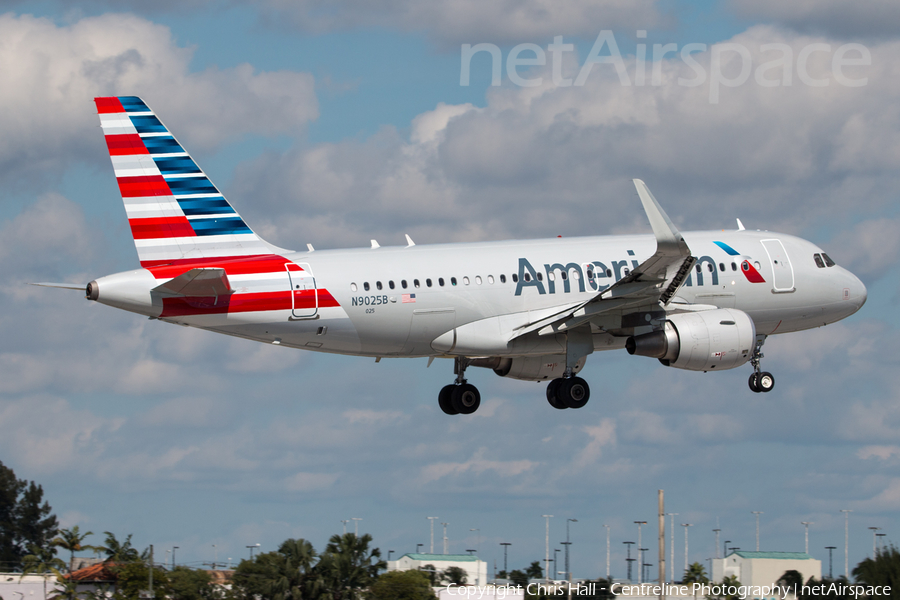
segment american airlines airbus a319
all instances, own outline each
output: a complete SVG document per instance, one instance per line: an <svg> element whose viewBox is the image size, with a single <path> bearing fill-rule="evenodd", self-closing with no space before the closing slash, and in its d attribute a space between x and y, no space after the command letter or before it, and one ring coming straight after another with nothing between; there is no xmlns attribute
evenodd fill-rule
<svg viewBox="0 0 900 600"><path fill-rule="evenodd" d="M156 319L267 343L315 351L371 357L422 357L454 359L456 379L438 393L439 406L446 414L471 414L480 406L480 393L465 377L468 367L486 367L499 375L529 381L547 381L546 398L554 409L583 408L590 396L589 384L577 375L593 352L625 348L629 354L655 358L668 367L704 372L730 369L751 363L750 389L755 393L772 391L775 377L761 368L761 349L768 336L819 327L853 315L866 301L866 289L857 277L834 263L817 245L790 235L748 230L718 231L679 232L643 182L633 180L654 234L418 246L407 236L407 246L357 249L288 251L271 245L254 233L145 103L138 97L105 97L95 101L142 268L101 277L85 286L87 299ZM82 289L72 284L37 284Z"/></svg>

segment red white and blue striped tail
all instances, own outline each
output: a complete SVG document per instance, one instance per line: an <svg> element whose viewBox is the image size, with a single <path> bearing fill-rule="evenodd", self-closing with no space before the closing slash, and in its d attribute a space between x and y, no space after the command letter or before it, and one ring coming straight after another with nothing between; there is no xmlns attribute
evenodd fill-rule
<svg viewBox="0 0 900 600"><path fill-rule="evenodd" d="M216 258L268 255L281 250L267 243L253 232L147 105L137 96L94 98L141 264L146 267Z"/></svg>

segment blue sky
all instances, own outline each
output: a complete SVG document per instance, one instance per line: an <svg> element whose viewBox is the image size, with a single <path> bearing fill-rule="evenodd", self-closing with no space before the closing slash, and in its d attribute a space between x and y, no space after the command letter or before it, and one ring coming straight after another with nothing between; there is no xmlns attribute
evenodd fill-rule
<svg viewBox="0 0 900 600"><path fill-rule="evenodd" d="M804 521L810 521L810 551L827 565L826 545L843 546L843 509L851 509L851 565L872 548L869 526L880 526L891 541L900 503L900 411L895 384L897 326L899 113L900 11L888 2L665 1L441 3L432 7L405 0L278 3L195 2L89 2L74 11L67 3L4 1L0 21L0 176L7 192L0 203L0 262L7 285L0 295L0 459L22 477L39 481L64 525L134 536L138 546L178 547L178 562L199 563L246 556L250 543L271 551L286 537L306 537L320 549L346 518L357 517L383 551L408 552L429 539L427 515L447 521L452 553L480 546L483 559L502 561L501 542L510 542L511 568L544 558L544 514L552 514L551 543L563 541L570 517L574 576L595 577L605 572L605 523L611 526L613 575L624 576L624 542L635 540L634 520L653 521L660 487L679 523L691 522L691 562L714 556L713 527L743 549L753 549L755 511L761 511L762 549L802 551ZM870 300L859 314L826 329L770 338L764 354L779 383L770 395L752 395L745 386L750 367L709 375L676 371L620 352L591 356L585 371L594 396L582 411L550 411L541 385L500 379L487 371L470 374L484 396L478 414L449 420L437 409L436 392L452 378L449 363L319 356L171 327L84 302L77 293L26 287L25 281L67 280L79 283L138 264L91 99L110 94L144 96L254 228L281 247L401 245L407 232L419 243L649 231L629 179L641 177L681 228L731 228L737 216L748 226L810 238L866 282ZM708 84L690 89L675 82L692 74L678 54L660 62L661 85L622 86L611 66L596 65L584 86L554 87L549 65L518 73L545 80L538 88L491 84L486 54L474 61L470 86L460 86L461 44L494 43L506 58L517 43L547 47L557 35L576 46L563 63L564 74L575 77L601 30L612 29L632 78L637 44L738 44L749 49L754 69L771 58L761 47L785 43L795 58L812 43L831 46L808 62L810 75L830 80L824 88L804 85L792 63L793 85L767 88L751 78L711 103ZM867 48L872 64L847 69L866 86L848 87L835 81L829 56L850 42ZM677 527L676 565L682 565L683 532ZM709 50L695 55L709 69Z"/></svg>

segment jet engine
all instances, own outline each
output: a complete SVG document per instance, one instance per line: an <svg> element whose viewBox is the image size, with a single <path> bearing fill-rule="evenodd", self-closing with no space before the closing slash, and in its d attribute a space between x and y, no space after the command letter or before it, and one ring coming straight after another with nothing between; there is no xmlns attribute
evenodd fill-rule
<svg viewBox="0 0 900 600"><path fill-rule="evenodd" d="M626 348L629 354L658 358L663 365L687 370L702 371L729 369L743 365L752 357L756 335L755 326L749 315L737 309L717 309L713 310L671 315L666 322L663 330L630 337L626 342Z"/></svg>
<svg viewBox="0 0 900 600"><path fill-rule="evenodd" d="M468 365L473 366L491 368L499 376L528 381L542 381L555 379L563 376L566 366L566 355L546 355L544 356L507 357L497 357L474 359ZM586 360L583 356L574 367L573 372L578 373L584 365Z"/></svg>

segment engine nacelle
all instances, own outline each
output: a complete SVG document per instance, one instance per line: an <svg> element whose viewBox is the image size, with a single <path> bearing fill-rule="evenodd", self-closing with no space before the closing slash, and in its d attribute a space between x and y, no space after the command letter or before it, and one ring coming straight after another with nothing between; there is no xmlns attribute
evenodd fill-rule
<svg viewBox="0 0 900 600"><path fill-rule="evenodd" d="M735 309L718 309L714 310L671 315L667 321L663 330L630 337L626 343L626 349L631 354L658 358L663 365L687 370L702 371L730 369L743 365L751 358L755 345L756 334L754 322L746 313Z"/></svg>
<svg viewBox="0 0 900 600"><path fill-rule="evenodd" d="M490 368L499 376L529 381L542 381L562 377L565 371L566 365L565 355L544 355L546 356L506 357L496 357L471 360L470 366ZM574 373L580 372L587 358L583 357L578 361L573 369Z"/></svg>

